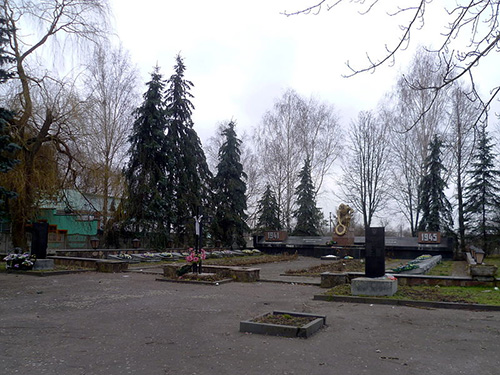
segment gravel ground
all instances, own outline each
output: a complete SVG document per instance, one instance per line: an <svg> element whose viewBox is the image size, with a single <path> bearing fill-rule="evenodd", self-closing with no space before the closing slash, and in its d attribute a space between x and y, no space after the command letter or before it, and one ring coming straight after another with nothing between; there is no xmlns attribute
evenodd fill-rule
<svg viewBox="0 0 500 375"><path fill-rule="evenodd" d="M312 300L313 295L323 291L318 286L260 282L254 283L232 283L215 286L155 282L155 275L135 273L106 274L88 273L43 277L2 273L0 279L0 374L98 375L139 374L153 375L180 374L326 374L424 374L428 375L469 374L493 375L499 373L498 352L500 337L500 313L418 308L336 303ZM239 333L239 322L273 310L308 312L327 315L327 327L308 339L295 339ZM290 264L262 266L262 273L270 276L289 268L303 268L304 258Z"/></svg>

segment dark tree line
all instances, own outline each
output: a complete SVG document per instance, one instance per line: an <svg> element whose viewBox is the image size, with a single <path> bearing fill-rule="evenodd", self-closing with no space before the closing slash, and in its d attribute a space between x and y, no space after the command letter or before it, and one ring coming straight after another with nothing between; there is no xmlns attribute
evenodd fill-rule
<svg viewBox="0 0 500 375"><path fill-rule="evenodd" d="M18 161L15 157L15 152L20 149L17 144L13 143L12 138L10 135L10 127L13 121L14 116L13 112L0 106L0 173L5 173L11 170ZM4 65L13 63L15 61L5 54L4 46L8 41L8 35L10 31L6 26L5 19L0 18L0 84L4 83L14 75L3 68ZM0 185L0 220L4 219L8 212L7 205L9 199L16 197L16 193Z"/></svg>
<svg viewBox="0 0 500 375"><path fill-rule="evenodd" d="M178 54L174 68L174 72L168 80L163 81L158 66L153 72L142 104L135 112L136 119L130 140L130 159L125 171L128 187L127 212L128 219L127 224L134 232L146 234L154 246L164 247L170 242L178 246L193 246L195 238L195 216L204 215L206 220L212 218L212 222L208 227L212 241L219 241L226 246L237 244L244 247L244 234L248 228L245 221L246 217L246 178L240 159L240 141L236 135L234 122L230 122L222 133L225 140L219 151L219 161L215 178L209 170L199 137L193 127L193 122L191 117L194 106L191 101L193 83L185 78L184 73L186 68L182 57Z"/></svg>

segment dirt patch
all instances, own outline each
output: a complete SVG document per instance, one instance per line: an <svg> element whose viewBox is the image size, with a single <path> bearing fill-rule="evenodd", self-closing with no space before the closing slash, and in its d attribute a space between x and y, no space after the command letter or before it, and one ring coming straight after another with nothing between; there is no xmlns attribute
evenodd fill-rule
<svg viewBox="0 0 500 375"><path fill-rule="evenodd" d="M357 259L341 259L343 260L330 261L327 263L322 264L305 269L291 270L286 270L285 275L306 276L318 276L325 272L339 273L348 272L364 272L365 268L365 264L361 260Z"/></svg>
<svg viewBox="0 0 500 375"><path fill-rule="evenodd" d="M295 260L299 257L297 253L291 255L286 253L285 254L273 255L268 255L237 257L231 258L209 259L203 261L203 264L211 265L230 266L244 266L269 263L290 261Z"/></svg>
<svg viewBox="0 0 500 375"><path fill-rule="evenodd" d="M301 327L307 324L316 319L316 317L301 317L293 316L289 314L269 314L256 318L251 321L258 323L274 324L279 325L284 325L288 326Z"/></svg>

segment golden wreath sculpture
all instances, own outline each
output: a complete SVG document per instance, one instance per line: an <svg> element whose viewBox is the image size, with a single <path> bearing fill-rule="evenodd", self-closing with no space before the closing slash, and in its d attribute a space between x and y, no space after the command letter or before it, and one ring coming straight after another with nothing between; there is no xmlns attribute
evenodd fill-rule
<svg viewBox="0 0 500 375"><path fill-rule="evenodd" d="M337 215L337 223L335 227L335 232L338 236L342 236L346 234L350 224L354 211L349 205L341 203L339 206L336 213Z"/></svg>

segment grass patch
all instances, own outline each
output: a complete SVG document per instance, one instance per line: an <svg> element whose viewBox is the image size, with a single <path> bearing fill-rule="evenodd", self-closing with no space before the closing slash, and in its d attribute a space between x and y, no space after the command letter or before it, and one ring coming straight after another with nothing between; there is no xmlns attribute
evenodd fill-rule
<svg viewBox="0 0 500 375"><path fill-rule="evenodd" d="M452 276L453 261L450 261L446 260L448 261L442 261L440 262L434 267L426 273L426 275L439 276Z"/></svg>
<svg viewBox="0 0 500 375"><path fill-rule="evenodd" d="M500 306L500 290L493 287L452 287L410 286L398 286L398 292L393 296L389 297L385 296L380 298L403 300L431 301L436 302L449 302L492 305ZM351 296L351 291L350 284L344 284L335 287L326 292L327 295L332 295Z"/></svg>

